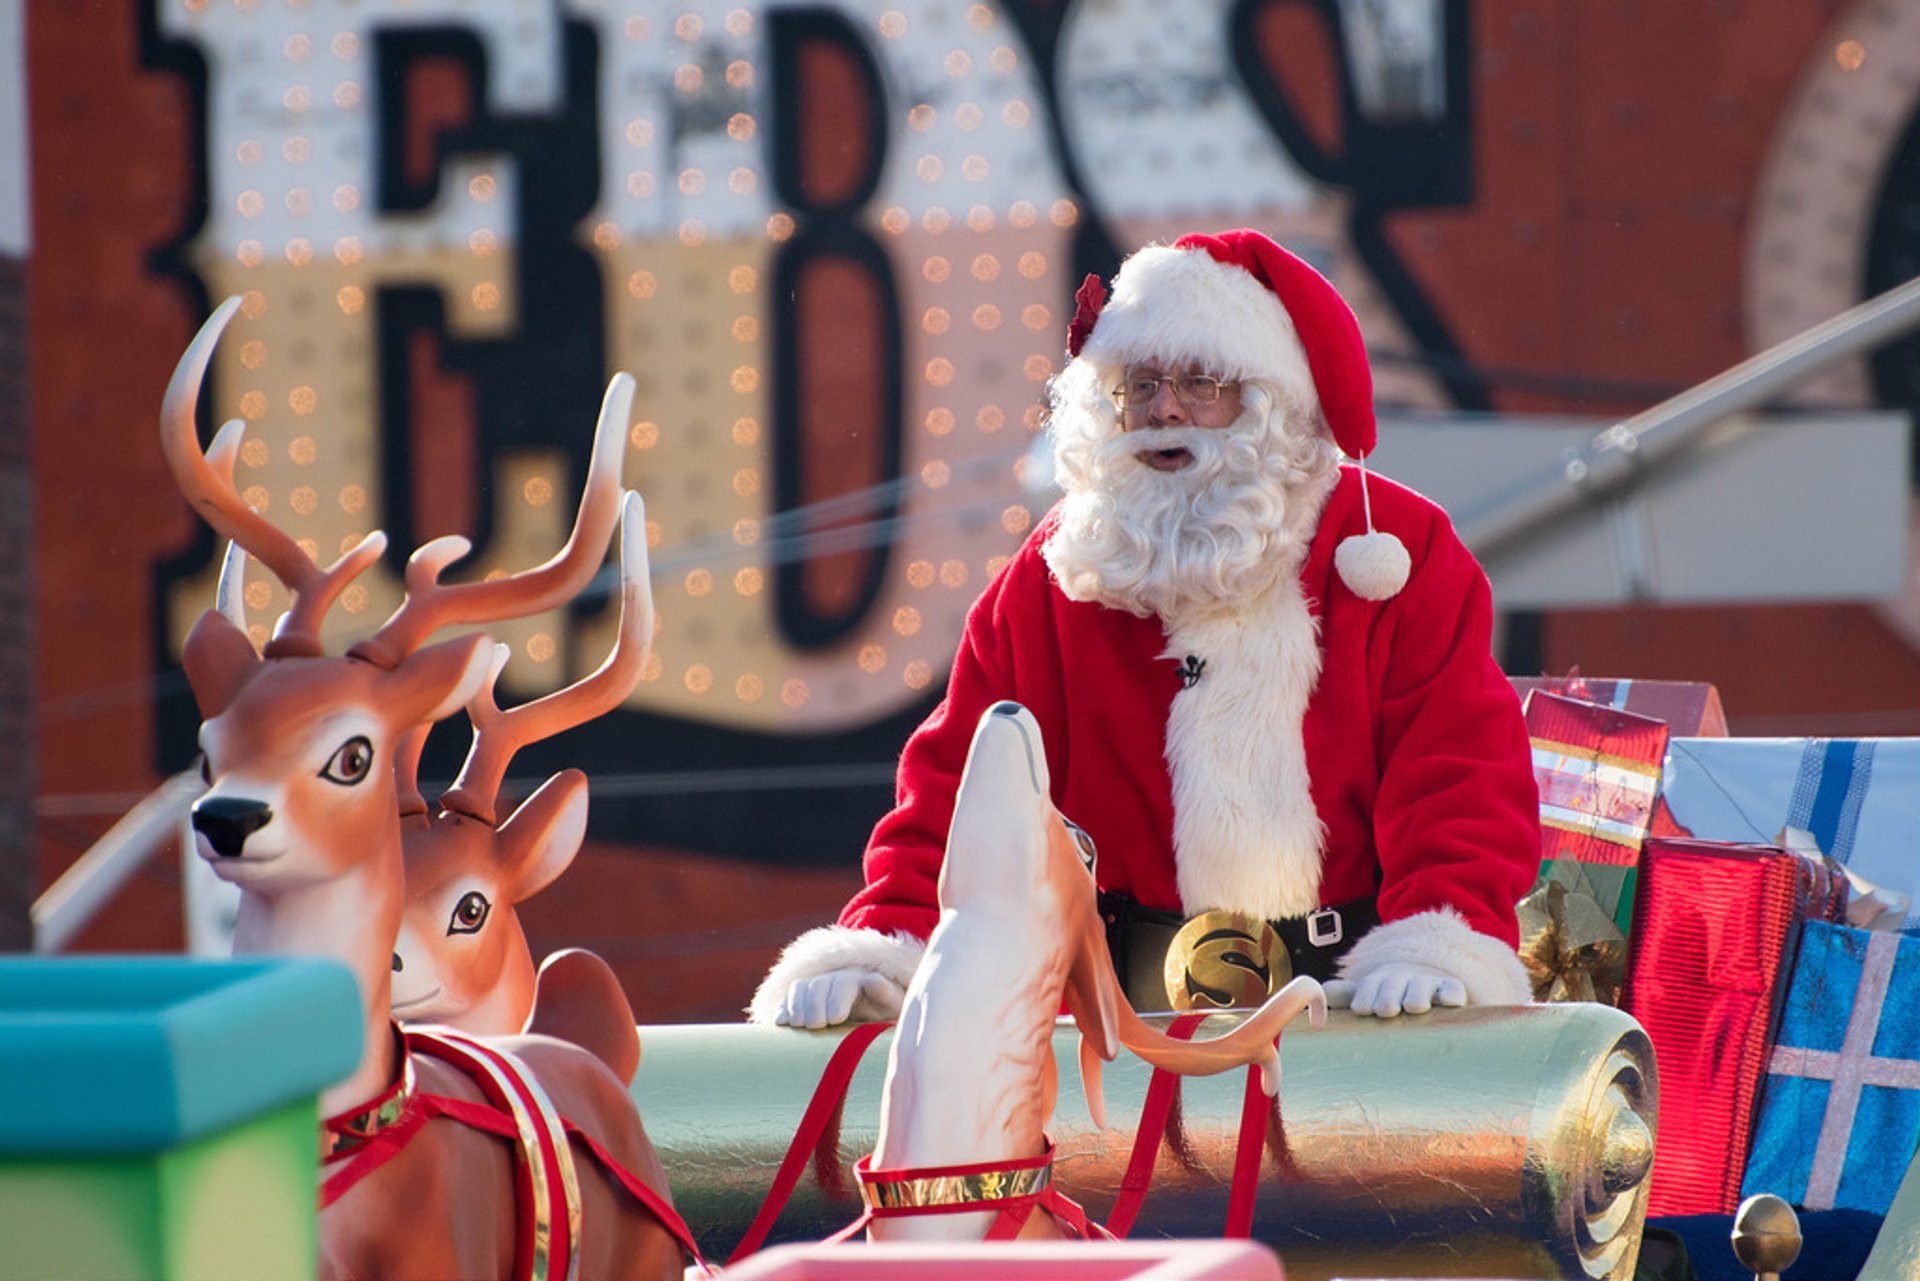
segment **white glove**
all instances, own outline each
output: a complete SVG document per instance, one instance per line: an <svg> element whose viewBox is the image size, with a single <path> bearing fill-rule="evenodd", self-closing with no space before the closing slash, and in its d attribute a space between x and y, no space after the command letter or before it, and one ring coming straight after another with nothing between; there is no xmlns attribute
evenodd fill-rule
<svg viewBox="0 0 1920 1281"><path fill-rule="evenodd" d="M1329 1008L1351 1008L1354 1013L1384 1018L1396 1017L1403 1012L1412 1014L1427 1013L1435 1003L1445 1006L1464 1006L1468 1002L1463 981L1434 968L1414 963L1388 963L1370 971L1357 980L1331 980L1323 986Z"/></svg>
<svg viewBox="0 0 1920 1281"><path fill-rule="evenodd" d="M839 969L797 980L790 985L774 1022L779 1025L817 1029L849 1022L889 1021L899 1016L905 989L883 973L864 968Z"/></svg>

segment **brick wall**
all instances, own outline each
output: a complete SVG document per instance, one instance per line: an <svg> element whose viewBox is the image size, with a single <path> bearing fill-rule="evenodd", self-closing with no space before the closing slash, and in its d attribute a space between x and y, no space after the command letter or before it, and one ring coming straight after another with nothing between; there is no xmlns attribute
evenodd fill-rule
<svg viewBox="0 0 1920 1281"><path fill-rule="evenodd" d="M33 704L33 497L30 464L25 262L0 253L0 951L25 950L31 941L28 911L35 891L33 810L35 767Z"/></svg>

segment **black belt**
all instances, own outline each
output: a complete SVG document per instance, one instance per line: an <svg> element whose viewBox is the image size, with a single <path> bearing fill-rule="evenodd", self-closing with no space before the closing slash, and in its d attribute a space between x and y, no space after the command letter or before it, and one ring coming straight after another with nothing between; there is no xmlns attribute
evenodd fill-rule
<svg viewBox="0 0 1920 1281"><path fill-rule="evenodd" d="M1101 891L1098 900L1116 972L1136 1010L1218 1008L1256 1004L1297 974L1323 981L1334 977L1335 963L1361 936L1380 922L1375 896L1320 909L1305 916L1266 921L1239 914L1212 911L1190 918L1145 906L1118 892Z"/></svg>

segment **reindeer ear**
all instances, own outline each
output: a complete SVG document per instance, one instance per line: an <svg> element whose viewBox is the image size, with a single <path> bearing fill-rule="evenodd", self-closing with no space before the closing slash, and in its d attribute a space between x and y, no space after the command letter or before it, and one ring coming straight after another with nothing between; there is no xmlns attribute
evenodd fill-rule
<svg viewBox="0 0 1920 1281"><path fill-rule="evenodd" d="M256 669L260 660L245 632L217 609L204 612L192 628L183 648L183 665L203 720L212 719L223 712Z"/></svg>
<svg viewBox="0 0 1920 1281"><path fill-rule="evenodd" d="M488 676L493 659L493 641L482 633L428 646L411 655L381 679L380 688L389 699L400 724L419 724L439 721L471 700Z"/></svg>
<svg viewBox="0 0 1920 1281"><path fill-rule="evenodd" d="M516 902L533 896L559 876L575 857L585 834L588 809L587 777L578 769L567 769L551 778L521 804L498 831L497 844L503 880L514 887L510 897Z"/></svg>

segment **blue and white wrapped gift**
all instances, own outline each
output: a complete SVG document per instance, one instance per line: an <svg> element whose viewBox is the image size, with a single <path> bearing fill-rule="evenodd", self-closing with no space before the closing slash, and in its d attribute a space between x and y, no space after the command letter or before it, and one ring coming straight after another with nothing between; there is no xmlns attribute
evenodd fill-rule
<svg viewBox="0 0 1920 1281"><path fill-rule="evenodd" d="M1808 833L1819 850L1847 868L1860 902L1848 920L1881 928L1920 928L1914 905L1920 898L1920 738L1834 739L1680 737L1669 741L1662 781L1662 799L1671 818L1697 838L1748 843L1781 843L1783 830ZM1905 919L1871 919L1887 904L1898 905ZM1884 893L1867 897L1874 886Z"/></svg>
<svg viewBox="0 0 1920 1281"><path fill-rule="evenodd" d="M1811 1211L1839 1208L1886 1213L1920 1143L1920 937L1808 921L1804 929L1762 1089L1741 1190L1743 1197L1769 1191Z"/></svg>

